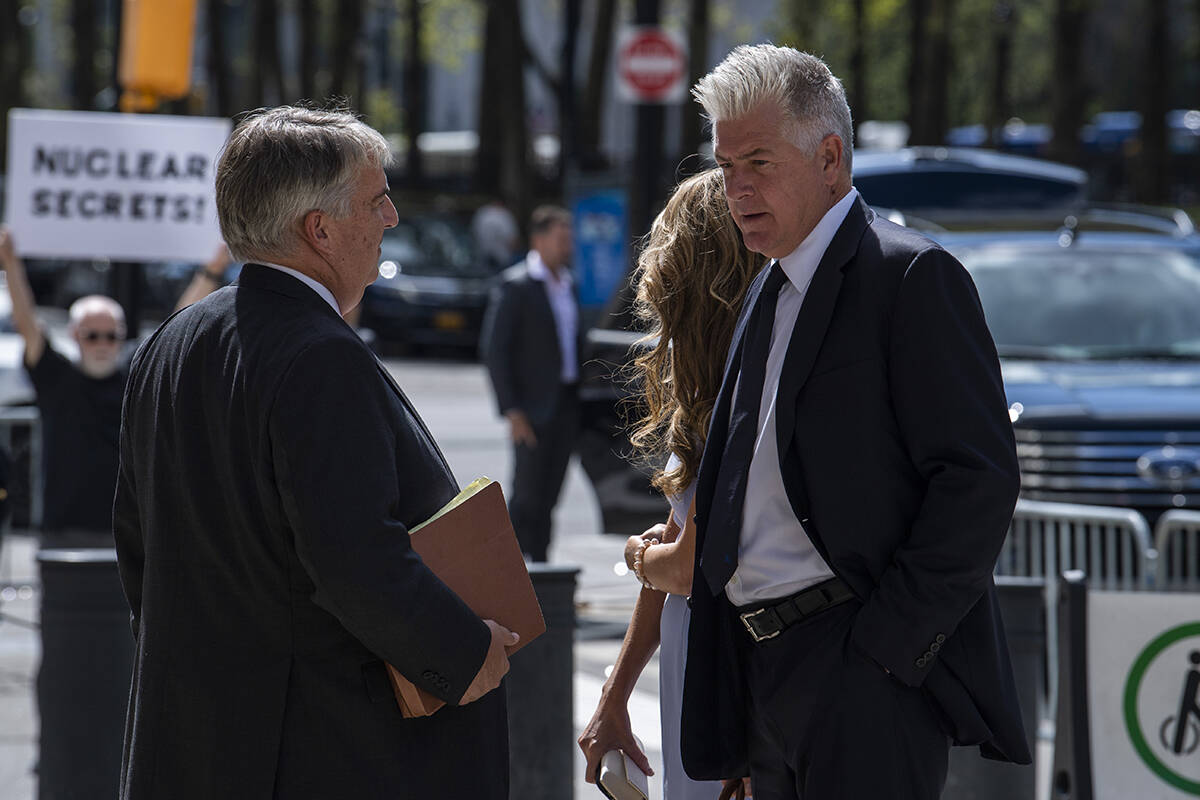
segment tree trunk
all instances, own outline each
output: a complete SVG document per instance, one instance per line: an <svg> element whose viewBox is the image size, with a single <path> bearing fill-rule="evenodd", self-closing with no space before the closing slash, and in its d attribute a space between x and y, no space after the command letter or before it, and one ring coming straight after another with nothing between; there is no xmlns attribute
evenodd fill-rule
<svg viewBox="0 0 1200 800"><path fill-rule="evenodd" d="M852 35L850 65L852 75L849 102L853 117L858 123L870 119L870 107L868 101L867 30L865 0L853 0L852 17Z"/></svg>
<svg viewBox="0 0 1200 800"><path fill-rule="evenodd" d="M1169 100L1169 88L1171 80L1167 0L1148 0L1149 21L1146 40L1147 50L1144 64L1141 111L1142 115L1141 141L1142 145L1140 164L1137 174L1139 178L1139 200L1145 203L1164 204L1170 202L1168 134L1166 123Z"/></svg>
<svg viewBox="0 0 1200 800"><path fill-rule="evenodd" d="M207 7L208 44L206 55L207 67L214 105L218 116L231 117L234 112L229 70L229 54L227 50L225 34L225 3L221 0L208 0Z"/></svg>
<svg viewBox="0 0 1200 800"><path fill-rule="evenodd" d="M1016 12L1013 0L997 0L992 12L993 52L993 64L991 86L985 119L987 143L990 147L998 148L1002 142L1002 128L1010 116L1009 82L1012 63L1012 47L1013 31L1016 25Z"/></svg>
<svg viewBox="0 0 1200 800"><path fill-rule="evenodd" d="M1079 137L1079 133L1084 121L1085 94L1082 59L1084 31L1088 16L1091 0L1056 0L1054 27L1055 38L1053 79L1051 89L1051 116L1053 132L1049 155L1052 159L1073 164L1081 164L1083 160Z"/></svg>
<svg viewBox="0 0 1200 800"><path fill-rule="evenodd" d="M97 10L94 0L72 0L72 32L74 36L72 78L72 107L78 110L94 110L97 92L96 67L97 32L98 28Z"/></svg>
<svg viewBox="0 0 1200 800"><path fill-rule="evenodd" d="M710 6L709 0L689 0L688 47L688 61L689 89L707 72ZM676 160L684 174L693 174L702 170L704 166L697 155L703 140L704 124L700 105L689 96L682 103L680 111L680 158Z"/></svg>
<svg viewBox="0 0 1200 800"><path fill-rule="evenodd" d="M406 175L411 185L422 181L424 176L423 160L416 139L425 130L427 123L427 66L424 55L422 31L422 0L408 0L408 48L405 58L404 73L405 127L408 139L408 148L406 158Z"/></svg>
<svg viewBox="0 0 1200 800"><path fill-rule="evenodd" d="M28 61L30 52L27 42L29 35L28 29L20 23L19 16L20 3L16 0L0 0L0 142L7 142L8 131L7 126L9 109L26 105L23 90L24 75L29 65ZM7 148L0 149L0 174L7 173Z"/></svg>
<svg viewBox="0 0 1200 800"><path fill-rule="evenodd" d="M956 0L932 0L932 14L929 41L926 77L927 87L927 102L926 111L928 128L925 132L926 143L936 145L942 144L949 126L949 77L953 68L953 50L951 36Z"/></svg>
<svg viewBox="0 0 1200 800"><path fill-rule="evenodd" d="M476 162L476 176L480 191L502 199L522 221L528 218L530 207L530 194L528 177L523 56L523 30L521 23L519 0L494 0L486 5L483 71L481 86L479 125L479 145Z"/></svg>
<svg viewBox="0 0 1200 800"><path fill-rule="evenodd" d="M333 57L330 92L331 96L342 98L353 108L360 108L363 103L361 82L362 68L362 49L360 40L364 21L366 0L344 0L337 5L334 35Z"/></svg>
<svg viewBox="0 0 1200 800"><path fill-rule="evenodd" d="M557 178L561 195L569 171L576 162L578 151L578 120L576 114L578 92L575 67L581 14L581 0L565 0L563 19L563 43L561 53L560 79L558 97L559 152Z"/></svg>
<svg viewBox="0 0 1200 800"><path fill-rule="evenodd" d="M579 124L577 129L579 161L581 167L586 170L604 168L607 161L599 149L602 132L602 112L606 82L609 76L614 25L617 5L616 0L597 0L587 79L582 106L578 111Z"/></svg>
<svg viewBox="0 0 1200 800"><path fill-rule="evenodd" d="M257 106L278 105L284 101L283 72L280 55L278 28L279 9L276 0L258 0L254 5L254 41L252 59L252 84Z"/></svg>
<svg viewBox="0 0 1200 800"><path fill-rule="evenodd" d="M928 60L927 56L929 16L931 0L909 0L910 18L909 65L907 86L909 107L908 122L910 129L909 143L918 145L931 143L928 128Z"/></svg>
<svg viewBox="0 0 1200 800"><path fill-rule="evenodd" d="M297 0L297 14L299 26L298 36L299 66L299 90L301 97L310 100L316 100L318 91L316 84L318 37L318 12L315 0Z"/></svg>

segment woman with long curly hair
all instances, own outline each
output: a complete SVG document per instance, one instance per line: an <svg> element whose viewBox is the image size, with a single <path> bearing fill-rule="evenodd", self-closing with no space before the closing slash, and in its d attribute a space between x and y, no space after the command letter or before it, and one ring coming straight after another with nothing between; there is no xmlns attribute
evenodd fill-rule
<svg viewBox="0 0 1200 800"><path fill-rule="evenodd" d="M646 774L653 774L648 760L633 738L626 705L638 677L661 642L659 665L665 800L714 800L722 788L718 782L693 782L683 771L679 749L683 673L688 621L686 597L691 591L695 539L691 520L696 478L729 344L746 291L764 261L745 247L727 208L721 172L713 169L681 182L651 228L648 244L639 256L635 313L648 332L642 341L649 349L634 361L635 380L640 387L640 415L629 437L639 457L660 466L651 482L668 497L672 510L668 521L626 541L625 559L643 585L615 667L604 686L596 713L578 741L587 758L587 781L592 782L604 752L621 748Z"/></svg>

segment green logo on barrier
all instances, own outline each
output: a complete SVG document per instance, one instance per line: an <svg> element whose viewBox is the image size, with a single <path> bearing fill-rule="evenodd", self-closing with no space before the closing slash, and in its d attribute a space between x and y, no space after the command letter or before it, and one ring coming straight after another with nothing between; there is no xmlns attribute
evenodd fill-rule
<svg viewBox="0 0 1200 800"><path fill-rule="evenodd" d="M1200 622L1192 622L1170 629L1153 640L1136 659L1126 681L1123 705L1126 727L1135 751L1155 775L1170 785L1186 793L1200 797ZM1153 664L1158 680L1178 680L1172 686L1178 686L1177 701L1161 708L1145 709L1147 718L1154 717L1154 724L1143 726L1143 715L1139 713L1139 693L1147 673ZM1177 643L1193 637L1197 639L1191 647L1173 648ZM1165 663L1158 660L1169 647L1171 651Z"/></svg>

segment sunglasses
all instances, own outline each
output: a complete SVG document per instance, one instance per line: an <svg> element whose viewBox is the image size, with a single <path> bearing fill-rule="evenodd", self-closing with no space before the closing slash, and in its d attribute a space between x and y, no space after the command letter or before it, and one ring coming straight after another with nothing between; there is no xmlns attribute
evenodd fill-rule
<svg viewBox="0 0 1200 800"><path fill-rule="evenodd" d="M120 340L120 336L115 332L108 332L88 331L80 334L80 338L84 341L90 343L94 343L98 341L104 341L110 343L114 343Z"/></svg>

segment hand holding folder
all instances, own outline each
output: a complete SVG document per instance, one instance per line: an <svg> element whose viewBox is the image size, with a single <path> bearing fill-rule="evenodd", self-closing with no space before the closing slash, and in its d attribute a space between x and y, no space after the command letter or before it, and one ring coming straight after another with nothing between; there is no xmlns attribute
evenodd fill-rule
<svg viewBox="0 0 1200 800"><path fill-rule="evenodd" d="M471 484L427 521L410 530L411 544L430 569L482 619L491 619L519 635L517 643L507 649L509 656L547 630L508 514L500 484L481 477ZM389 664L388 671L397 701L405 717L427 716L445 705L444 701L420 689Z"/></svg>

